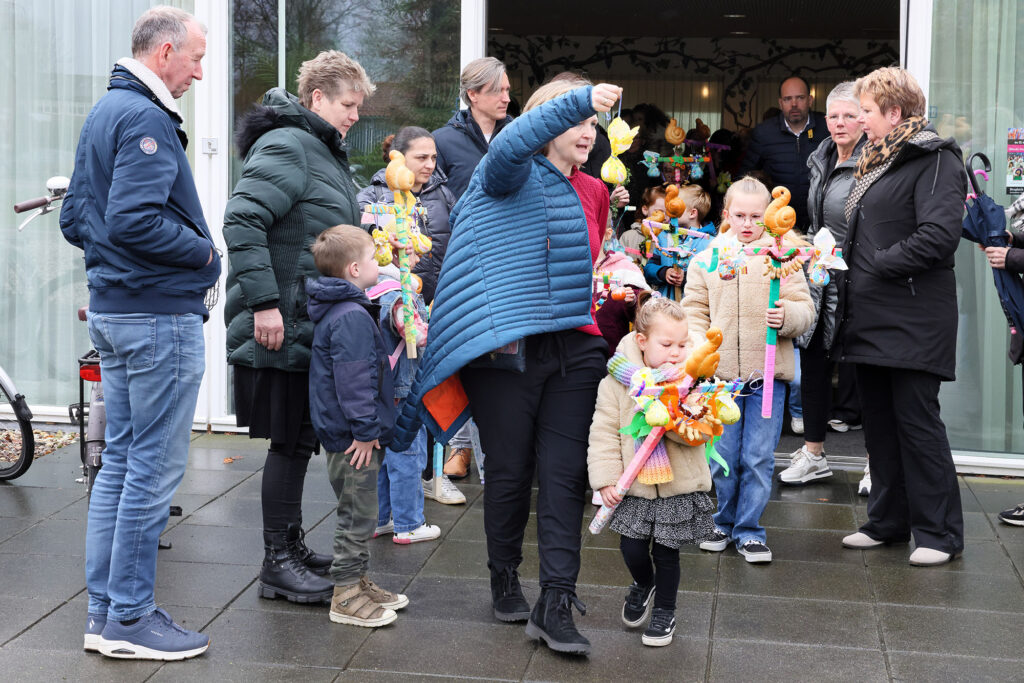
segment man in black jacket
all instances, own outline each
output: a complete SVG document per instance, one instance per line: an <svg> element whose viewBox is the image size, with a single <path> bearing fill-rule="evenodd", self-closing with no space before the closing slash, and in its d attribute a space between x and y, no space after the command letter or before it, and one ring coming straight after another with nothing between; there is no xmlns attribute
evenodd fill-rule
<svg viewBox="0 0 1024 683"><path fill-rule="evenodd" d="M797 227L803 230L807 228L807 197L809 186L809 171L806 160L828 134L824 117L811 111L815 99L810 94L807 82L799 76L792 76L781 83L779 101L780 115L762 122L753 131L745 158L740 169L741 175L753 170L764 170L770 177L773 184L786 186L792 193L791 205L797 213Z"/></svg>

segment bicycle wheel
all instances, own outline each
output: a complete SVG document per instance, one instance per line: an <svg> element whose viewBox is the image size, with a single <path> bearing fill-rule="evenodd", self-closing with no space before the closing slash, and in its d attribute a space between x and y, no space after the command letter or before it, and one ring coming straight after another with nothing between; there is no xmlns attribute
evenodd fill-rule
<svg viewBox="0 0 1024 683"><path fill-rule="evenodd" d="M8 480L16 478L25 473L31 466L34 454L34 439L31 423L31 414L23 396L12 389L10 382L0 381L0 406L12 408L13 415L9 415L5 412L0 415L0 480Z"/></svg>

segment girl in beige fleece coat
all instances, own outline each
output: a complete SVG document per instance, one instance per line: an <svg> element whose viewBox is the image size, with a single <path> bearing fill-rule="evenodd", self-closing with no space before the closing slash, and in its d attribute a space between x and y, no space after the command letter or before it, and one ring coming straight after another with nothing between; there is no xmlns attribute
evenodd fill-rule
<svg viewBox="0 0 1024 683"><path fill-rule="evenodd" d="M727 426L715 449L729 467L729 477L717 463L711 464L718 504L715 536L699 544L703 550L723 551L732 541L749 562L771 562L772 556L760 518L768 502L774 465L774 451L781 433L786 381L793 379L794 359L792 340L810 327L815 312L802 269L782 281L779 300L769 307L769 282L760 257L748 257L746 270L727 280L720 277L716 269L709 270L713 251L709 249L694 257L688 269L683 305L687 315L691 340L702 340L709 326L719 327L723 334L717 375L722 379L744 378L763 369L767 325L777 329L775 377L765 379L775 383L771 418L762 418L762 388L736 398L742 416L738 422ZM711 248L720 245L726 233L733 233L742 244L769 245L771 238L764 236L763 217L772 197L766 186L747 176L732 184L725 196L721 233L711 244Z"/></svg>
<svg viewBox="0 0 1024 683"><path fill-rule="evenodd" d="M609 527L620 534L620 550L634 580L626 597L622 613L623 622L630 627L640 626L652 612L651 621L641 638L644 645L663 646L671 642L675 626L674 613L680 577L679 548L683 543L698 543L714 532L713 505L708 494L711 478L703 447L686 446L675 432L667 432L662 440L673 476L669 483L650 485L635 481L623 498L618 495L615 485L633 457L640 442L619 431L633 422L636 405L626 386L611 374L599 384L595 413L589 437L588 464L590 484L607 506L617 505ZM685 313L679 303L661 297L642 294L635 324L636 330L623 338L609 366L627 368L643 366L657 368L667 363L681 364L688 356L688 332Z"/></svg>

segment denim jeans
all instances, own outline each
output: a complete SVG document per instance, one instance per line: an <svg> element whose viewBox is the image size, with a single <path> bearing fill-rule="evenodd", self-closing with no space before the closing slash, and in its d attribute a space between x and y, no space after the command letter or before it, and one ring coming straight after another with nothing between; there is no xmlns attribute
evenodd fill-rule
<svg viewBox="0 0 1024 683"><path fill-rule="evenodd" d="M481 445L479 430L474 420L471 418L452 436L448 444L451 449L464 448L472 448L482 484L484 483L484 469L485 455Z"/></svg>
<svg viewBox="0 0 1024 683"><path fill-rule="evenodd" d="M729 476L725 476L721 466L712 460L711 466L719 510L714 516L716 525L734 540L738 547L751 540L766 541L766 534L759 521L769 499L774 466L774 452L781 433L785 393L783 382L775 380L772 410L772 418L761 417L762 389L757 389L753 394L735 398L742 414L740 420L734 424L725 426L723 434L716 444L716 450L729 466Z"/></svg>
<svg viewBox="0 0 1024 683"><path fill-rule="evenodd" d="M194 314L120 314L88 313L91 341L99 353L106 407L106 449L91 495L86 540L86 574L90 613L121 621L142 617L155 610L154 591L159 536L167 523L170 502L186 470L191 428L205 364L202 318Z"/></svg>
<svg viewBox="0 0 1024 683"><path fill-rule="evenodd" d="M389 518L393 518L395 533L405 533L416 529L424 524L424 497L421 478L421 473L426 464L426 432L422 427L415 437L408 450L399 453L386 448L384 460L377 477L378 507L378 527L386 524Z"/></svg>
<svg viewBox="0 0 1024 683"><path fill-rule="evenodd" d="M803 417L801 386L802 373L801 366L800 349L794 345L794 357L795 367L793 380L788 383L788 405L791 417L799 419Z"/></svg>

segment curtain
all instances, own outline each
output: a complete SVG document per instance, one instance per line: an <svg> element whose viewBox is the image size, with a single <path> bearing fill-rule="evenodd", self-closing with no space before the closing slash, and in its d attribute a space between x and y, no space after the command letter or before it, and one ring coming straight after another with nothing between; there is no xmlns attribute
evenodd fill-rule
<svg viewBox="0 0 1024 683"><path fill-rule="evenodd" d="M967 157L976 152L984 152L992 162L991 181L978 180L985 192L1005 207L1012 198L1005 193L1008 128L1024 126L1024 3L1013 0L934 0L932 56L928 115L942 136L954 136ZM997 298L990 269L983 255L973 243L962 241L956 256L959 314L956 382L944 384L940 395L943 415L953 449L1004 452L1009 458L1024 451L1022 420L1021 372L1007 362L1008 328Z"/></svg>
<svg viewBox="0 0 1024 683"><path fill-rule="evenodd" d="M56 211L36 219L20 234L16 227L27 215L15 215L10 208L15 202L45 194L45 180L54 175L71 176L75 149L82 124L95 101L105 93L109 72L117 58L130 55L130 32L136 18L153 3L145 0L5 0L0 3L0 52L7 66L0 74L0 193L0 282L0 362L32 406L61 406L77 400L77 360L90 346L85 323L77 321L76 310L88 303L82 252L66 243L59 231ZM181 105L187 121L191 118L191 101L183 100ZM193 2L171 2L190 11Z"/></svg>

